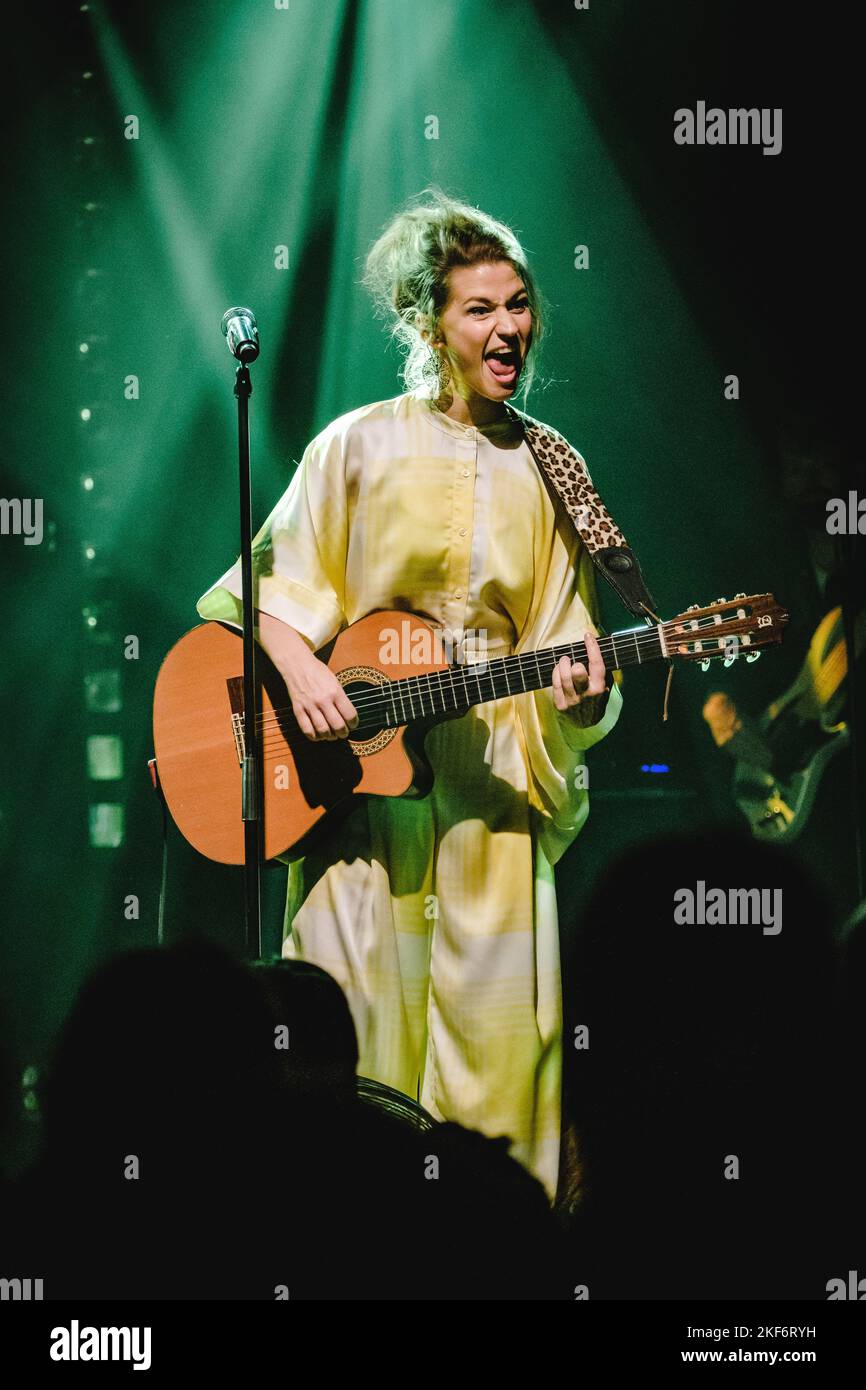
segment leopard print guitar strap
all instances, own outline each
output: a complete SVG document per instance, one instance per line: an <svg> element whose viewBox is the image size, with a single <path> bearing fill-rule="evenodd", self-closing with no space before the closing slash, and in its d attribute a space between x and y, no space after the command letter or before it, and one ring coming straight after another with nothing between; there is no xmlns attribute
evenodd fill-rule
<svg viewBox="0 0 866 1390"><path fill-rule="evenodd" d="M654 601L646 586L637 558L608 512L593 484L584 459L560 433L509 404L506 409L522 426L526 441L539 467L564 505L597 568L612 587L626 608L635 616L649 623L658 621Z"/></svg>

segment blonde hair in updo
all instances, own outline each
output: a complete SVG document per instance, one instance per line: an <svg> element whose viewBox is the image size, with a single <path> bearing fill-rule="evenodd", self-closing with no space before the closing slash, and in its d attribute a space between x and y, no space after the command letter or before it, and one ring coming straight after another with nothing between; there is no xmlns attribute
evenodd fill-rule
<svg viewBox="0 0 866 1390"><path fill-rule="evenodd" d="M435 337L449 293L448 273L455 267L506 260L524 283L532 317L532 340L517 393L526 398L535 374L535 361L545 324L546 306L530 271L524 249L510 228L477 209L453 199L433 184L414 197L406 208L392 219L368 253L362 282L372 296L377 314L391 324L391 335L405 355L401 375L407 391L423 387L436 399L451 380L448 359L422 338L422 328Z"/></svg>

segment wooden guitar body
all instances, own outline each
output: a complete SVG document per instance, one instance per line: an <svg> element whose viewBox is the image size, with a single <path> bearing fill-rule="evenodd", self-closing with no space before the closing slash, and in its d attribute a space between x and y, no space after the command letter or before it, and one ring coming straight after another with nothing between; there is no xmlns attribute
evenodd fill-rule
<svg viewBox="0 0 866 1390"><path fill-rule="evenodd" d="M187 633L167 655L159 673L154 696L154 741L160 785L170 811L183 836L206 857L227 864L244 863L244 829L241 817L241 760L243 752L243 649L239 630L211 621ZM424 796L432 785L432 772L423 752L424 736L437 720L416 721L409 727L359 726L357 738L311 741L296 726L286 685L261 647L257 648L257 668L262 688L261 730L265 860L301 858L324 814L348 807L358 795ZM400 653L410 657L425 649L437 652L431 624L407 612L375 611L344 630L320 653L357 708L356 696L394 680L448 669L447 660L395 662L393 644L387 651L387 663L381 660L383 630L401 632Z"/></svg>

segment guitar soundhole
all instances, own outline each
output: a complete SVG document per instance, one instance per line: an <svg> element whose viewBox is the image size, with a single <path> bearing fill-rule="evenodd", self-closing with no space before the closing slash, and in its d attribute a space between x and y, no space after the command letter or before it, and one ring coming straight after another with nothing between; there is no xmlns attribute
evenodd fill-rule
<svg viewBox="0 0 866 1390"><path fill-rule="evenodd" d="M385 725L385 712L378 701L371 698L377 693L376 685L381 683L355 679L343 679L345 673L341 673L340 680L348 697L352 702L358 714L359 722L358 726L350 731L350 740L354 743L363 745L362 752L372 752L383 746L393 738L395 730Z"/></svg>

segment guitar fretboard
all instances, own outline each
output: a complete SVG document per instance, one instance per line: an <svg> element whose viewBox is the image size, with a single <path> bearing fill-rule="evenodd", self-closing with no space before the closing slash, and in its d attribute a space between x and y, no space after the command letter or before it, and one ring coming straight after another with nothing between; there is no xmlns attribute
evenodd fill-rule
<svg viewBox="0 0 866 1390"><path fill-rule="evenodd" d="M467 710L474 705L550 687L554 667L563 656L588 666L586 645L580 642L562 644L528 653L497 658L487 662L456 664L441 671L402 678L365 692L359 726L394 727L405 725L415 720ZM664 655L657 628L642 626L598 639L606 668L613 669L657 659Z"/></svg>

